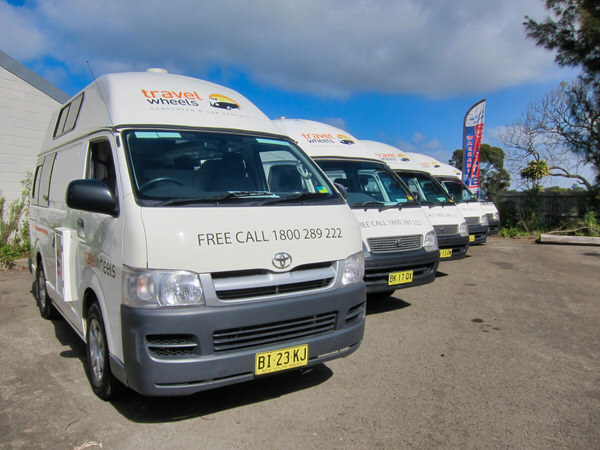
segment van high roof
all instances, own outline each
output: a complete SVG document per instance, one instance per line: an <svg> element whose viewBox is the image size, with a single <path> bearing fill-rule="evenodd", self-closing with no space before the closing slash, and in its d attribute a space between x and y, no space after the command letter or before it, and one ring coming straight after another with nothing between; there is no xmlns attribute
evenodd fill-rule
<svg viewBox="0 0 600 450"><path fill-rule="evenodd" d="M417 162L414 158L410 157L408 152L405 152L393 146L380 142L368 140L362 140L359 142L366 147L377 157L385 162L394 170L400 170L404 169L409 170L427 171L419 162Z"/></svg>
<svg viewBox="0 0 600 450"><path fill-rule="evenodd" d="M381 161L367 148L357 139L346 131L328 124L310 120L300 119L278 118L273 121L282 130L293 139L297 141L298 145L311 157L326 157L328 156L367 159Z"/></svg>
<svg viewBox="0 0 600 450"><path fill-rule="evenodd" d="M44 148L48 149L60 143L102 128L133 127L138 125L164 127L189 127L213 129L227 129L281 135L281 131L254 104L234 90L209 82L185 76L170 74L154 69L147 72L137 72L110 74L102 76L82 90L54 114Z"/></svg>

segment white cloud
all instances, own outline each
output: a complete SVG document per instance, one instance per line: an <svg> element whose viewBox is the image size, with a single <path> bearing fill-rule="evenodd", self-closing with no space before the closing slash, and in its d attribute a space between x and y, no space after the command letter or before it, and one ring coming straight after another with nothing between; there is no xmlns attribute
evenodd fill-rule
<svg viewBox="0 0 600 450"><path fill-rule="evenodd" d="M408 0L314 0L242 2L231 0L206 0L125 2L116 0L46 0L33 6L15 7L0 2L3 49L17 59L29 60L46 55L63 62L73 71L87 72L86 61L91 61L97 74L117 70L140 70L152 66L166 66L172 71L201 76L216 68L241 70L258 83L291 91L310 92L320 96L343 97L358 92L409 93L437 97L486 92L517 84L551 78L556 74L552 56L525 39L522 24L525 14L541 19L546 15L541 0L464 0L460 2Z"/></svg>
<svg viewBox="0 0 600 450"><path fill-rule="evenodd" d="M321 121L325 123L338 128L345 131L348 129L346 121L342 118L336 117L329 117L331 118L326 118Z"/></svg>
<svg viewBox="0 0 600 450"><path fill-rule="evenodd" d="M36 29L32 15L30 11L24 8L16 7L0 1L0 49L13 58L21 61L34 59L43 56L47 50L43 33Z"/></svg>

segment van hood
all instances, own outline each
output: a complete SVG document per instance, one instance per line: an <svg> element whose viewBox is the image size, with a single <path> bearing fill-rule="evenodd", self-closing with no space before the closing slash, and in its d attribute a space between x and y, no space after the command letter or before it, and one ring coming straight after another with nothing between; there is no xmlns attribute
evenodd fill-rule
<svg viewBox="0 0 600 450"><path fill-rule="evenodd" d="M465 222L464 216L456 205L436 206L429 206L423 205L422 209L428 217L433 225L444 225L459 224Z"/></svg>
<svg viewBox="0 0 600 450"><path fill-rule="evenodd" d="M470 217L479 217L485 214L484 210L479 202L462 202L456 204L460 210L465 218Z"/></svg>
<svg viewBox="0 0 600 450"><path fill-rule="evenodd" d="M406 208L399 210L397 208L380 211L377 209L359 209L357 208L352 210L359 222L363 239L365 241L370 238L377 237L400 236L409 235L423 235L434 229L426 214L419 208Z"/></svg>
<svg viewBox="0 0 600 450"><path fill-rule="evenodd" d="M360 232L355 219L347 205L321 206L220 207L156 208L142 208L142 216L146 237L148 268L161 269L190 270L200 273L255 269L263 269L276 272L287 271L299 265L344 259L350 255L361 251ZM278 252L286 252L291 256L292 264L284 270L274 266L273 258Z"/></svg>

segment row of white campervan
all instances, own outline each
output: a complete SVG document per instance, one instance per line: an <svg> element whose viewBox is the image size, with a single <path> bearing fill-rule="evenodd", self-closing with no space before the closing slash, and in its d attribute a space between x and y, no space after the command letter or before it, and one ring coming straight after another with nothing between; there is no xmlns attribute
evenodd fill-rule
<svg viewBox="0 0 600 450"><path fill-rule="evenodd" d="M111 399L125 386L146 395L185 395L281 371L312 365L354 353L363 338L367 295L390 295L395 289L433 282L440 259L464 258L470 242L478 242L477 226L485 224L486 214L466 212L428 171L398 167L381 144L359 141L341 130L312 121L268 118L241 94L213 83L157 71L103 75L61 107L53 117L35 168L30 207L31 269L35 276L35 296L42 317L49 319L61 315L86 343L88 376L93 390L100 398Z"/></svg>

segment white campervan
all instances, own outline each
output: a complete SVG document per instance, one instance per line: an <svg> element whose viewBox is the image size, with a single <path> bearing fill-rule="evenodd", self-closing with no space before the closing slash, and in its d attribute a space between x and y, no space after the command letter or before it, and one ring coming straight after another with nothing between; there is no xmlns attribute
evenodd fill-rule
<svg viewBox="0 0 600 450"><path fill-rule="evenodd" d="M357 349L363 337L365 310L364 258L359 225L342 197L314 162L258 109L239 93L209 82L158 72L112 74L100 77L56 112L35 169L30 216L32 268L36 275L36 297L42 317L50 318L58 311L86 343L90 381L95 394L105 399L113 396L122 383L145 395L185 395L287 369L311 365L350 354Z"/></svg>
<svg viewBox="0 0 600 450"><path fill-rule="evenodd" d="M478 199L483 210L487 215L489 227L489 235L495 235L499 233L501 224L500 215L495 203L487 199L487 194L481 189L475 195L469 190L474 197ZM439 163L440 167L446 169L448 173L458 178L462 183L462 172L454 167L443 163Z"/></svg>
<svg viewBox="0 0 600 450"><path fill-rule="evenodd" d="M390 166L406 184L413 195L417 197L421 206L431 221L437 234L441 260L447 260L460 259L466 256L469 244L469 235L467 223L461 211L440 183L408 156L397 148L384 143L367 140L359 141L372 151L374 155Z"/></svg>
<svg viewBox="0 0 600 450"><path fill-rule="evenodd" d="M386 164L376 158L352 136L343 130L323 123L307 120L281 118L274 120L287 134L297 141L300 147L310 155L327 175L347 196L347 202L360 223L366 257L365 278L368 294L387 297L396 289L420 285L434 281L439 261L439 253L436 236L430 221L413 198L405 185Z"/></svg>
<svg viewBox="0 0 600 450"><path fill-rule="evenodd" d="M481 204L462 181L460 177L460 171L454 167L440 162L436 159L423 154L408 152L408 156L427 171L433 175L446 189L452 196L466 219L469 227L470 244L482 244L486 242L489 231L489 226L488 217Z"/></svg>

